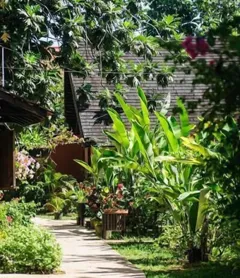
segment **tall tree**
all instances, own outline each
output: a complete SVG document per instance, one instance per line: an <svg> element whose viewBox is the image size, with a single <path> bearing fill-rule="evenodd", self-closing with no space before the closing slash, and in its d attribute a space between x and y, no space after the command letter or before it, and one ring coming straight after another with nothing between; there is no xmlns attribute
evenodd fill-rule
<svg viewBox="0 0 240 278"><path fill-rule="evenodd" d="M232 1L224 0L207 0L209 1L201 0L152 0L150 6L148 14L153 21L157 21L161 19L165 15L174 15L180 22L179 31L187 35L203 35L209 30L217 27L219 23L231 18L238 13L240 6L240 0L230 0ZM150 30L151 33L155 31L151 28Z"/></svg>
<svg viewBox="0 0 240 278"><path fill-rule="evenodd" d="M142 2L119 0L108 1L96 0L67 0L63 1L59 0L48 1L44 0L2 0L0 10L0 31L2 43L6 51L5 56L6 78L6 86L11 89L30 99L36 100L42 104L48 104L54 95L49 85L58 81L58 65L76 71L80 76L85 77L92 71L94 66L110 72L105 78L116 83L121 79L127 78L125 73L129 70L121 56L127 51L131 51L137 55L144 57L144 63L148 63L159 48L158 39L147 35L145 28L147 9ZM77 51L78 47L83 43L91 49L99 50L94 63L89 64L82 54ZM61 45L60 52L56 52L56 48L51 48L55 40ZM172 28L168 36L175 35L174 26ZM144 76L144 66L138 74ZM172 25L171 19L164 25ZM150 70L157 71L156 65Z"/></svg>

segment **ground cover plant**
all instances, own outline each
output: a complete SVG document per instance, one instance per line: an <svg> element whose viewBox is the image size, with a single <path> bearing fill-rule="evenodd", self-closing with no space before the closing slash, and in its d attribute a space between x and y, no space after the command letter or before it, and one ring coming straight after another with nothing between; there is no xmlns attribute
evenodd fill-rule
<svg viewBox="0 0 240 278"><path fill-rule="evenodd" d="M148 243L132 241L128 239L129 240L123 243L113 244L111 246L132 263L143 271L147 278L173 278L177 277L184 278L202 278L209 277L213 278L228 277L239 277L240 275L239 270L233 270L233 268L229 266L224 265L224 263L216 262L212 262L206 263L199 265L183 265L177 253L167 248L163 248L158 246L154 243Z"/></svg>

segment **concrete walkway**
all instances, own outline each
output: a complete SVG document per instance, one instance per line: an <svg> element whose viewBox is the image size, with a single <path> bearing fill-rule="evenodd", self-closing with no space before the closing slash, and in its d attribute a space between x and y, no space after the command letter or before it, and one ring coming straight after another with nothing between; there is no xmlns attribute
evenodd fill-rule
<svg viewBox="0 0 240 278"><path fill-rule="evenodd" d="M80 228L76 226L74 221L63 220L61 221L51 220L36 218L35 223L46 227L54 233L63 250L63 259L61 269L66 274L48 275L28 275L24 274L20 275L10 275L1 274L0 278L22 278L24 277L39 278L82 278L144 278L145 275L122 257L114 250L102 240L95 236L95 234L90 231L88 231L84 228Z"/></svg>

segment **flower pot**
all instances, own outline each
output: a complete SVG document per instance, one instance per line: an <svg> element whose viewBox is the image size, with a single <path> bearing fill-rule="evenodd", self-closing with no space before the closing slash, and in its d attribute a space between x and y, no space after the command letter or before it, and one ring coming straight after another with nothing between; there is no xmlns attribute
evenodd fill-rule
<svg viewBox="0 0 240 278"><path fill-rule="evenodd" d="M93 229L94 229L94 225L95 219L93 218L91 219L90 220L90 228Z"/></svg>
<svg viewBox="0 0 240 278"><path fill-rule="evenodd" d="M100 220L96 219L93 221L93 226L94 228L100 224L102 222Z"/></svg>
<svg viewBox="0 0 240 278"><path fill-rule="evenodd" d="M77 206L77 225L84 226L84 221L85 211L86 207L85 209L85 203L78 203Z"/></svg>
<svg viewBox="0 0 240 278"><path fill-rule="evenodd" d="M95 225L95 231L97 236L100 237L102 236L102 223L99 223Z"/></svg>
<svg viewBox="0 0 240 278"><path fill-rule="evenodd" d="M104 212L104 214L122 214L127 215L128 214L128 210L126 209L105 209Z"/></svg>
<svg viewBox="0 0 240 278"><path fill-rule="evenodd" d="M57 220L61 220L63 215L63 213L61 212L55 212L54 215L54 219Z"/></svg>

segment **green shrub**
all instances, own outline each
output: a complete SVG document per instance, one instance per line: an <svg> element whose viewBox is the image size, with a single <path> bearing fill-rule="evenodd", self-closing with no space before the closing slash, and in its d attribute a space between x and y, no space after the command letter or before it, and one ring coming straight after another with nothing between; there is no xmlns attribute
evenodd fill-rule
<svg viewBox="0 0 240 278"><path fill-rule="evenodd" d="M155 243L161 247L163 247L176 251L177 249L179 253L184 253L187 247L186 244L186 240L184 237L188 236L183 234L180 226L176 225L165 225L163 226L162 227L162 231L160 235L156 240Z"/></svg>
<svg viewBox="0 0 240 278"><path fill-rule="evenodd" d="M6 207L6 215L9 217L11 217L14 224L25 225L27 225L31 223L31 218L35 216L36 214L36 204L32 202L31 203L27 203L18 201L18 199L16 199L9 202L5 202L0 205Z"/></svg>
<svg viewBox="0 0 240 278"><path fill-rule="evenodd" d="M27 226L10 226L7 232L7 236L2 238L0 241L0 273L52 273L55 269L59 267L61 262L61 250L59 245L56 241L53 235L47 231L41 228L31 225Z"/></svg>

